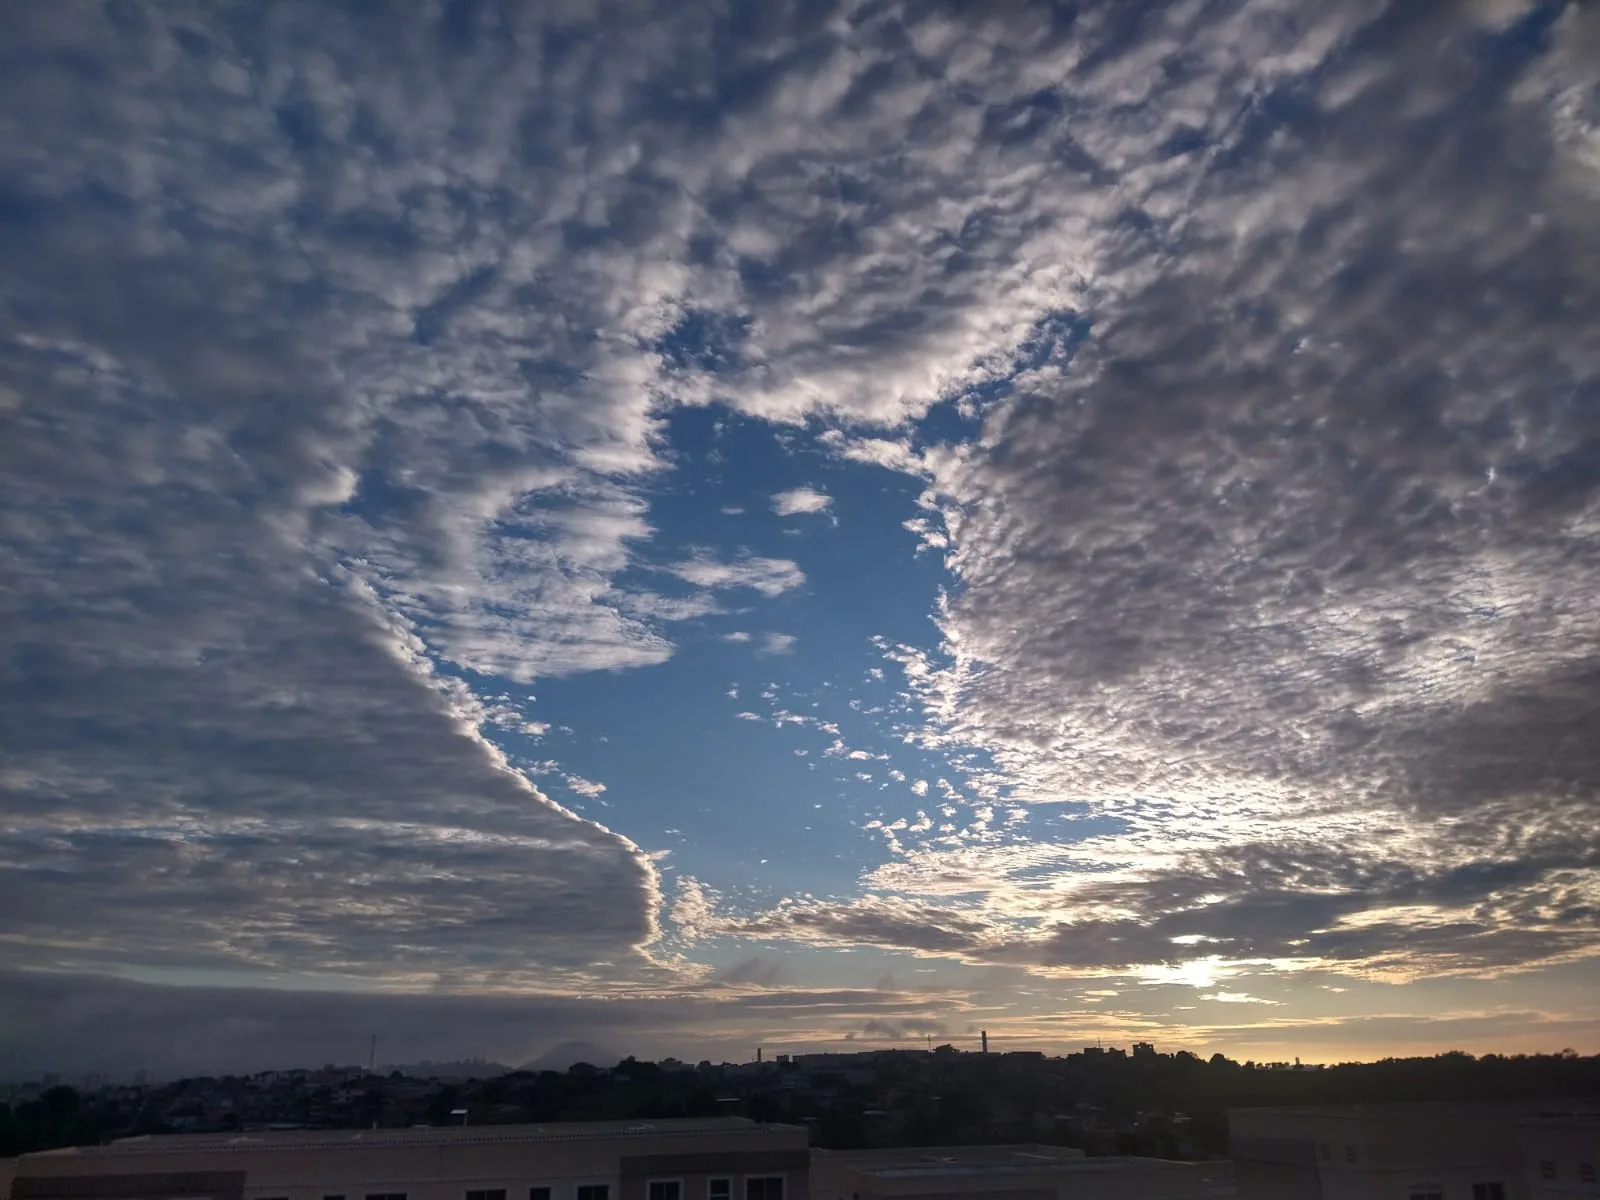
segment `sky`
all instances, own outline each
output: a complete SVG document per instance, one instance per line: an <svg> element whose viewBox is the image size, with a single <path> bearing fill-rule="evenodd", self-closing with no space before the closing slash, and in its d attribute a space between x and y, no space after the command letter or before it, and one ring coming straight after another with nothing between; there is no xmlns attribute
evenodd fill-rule
<svg viewBox="0 0 1600 1200"><path fill-rule="evenodd" d="M1068 1051L1099 1040L1310 1062L1441 1051L1600 1050L1600 35L1600 7L1516 0L1223 0L943 3L932 0L451 0L431 3L13 0L0 21L0 1069L211 1070L364 1061L371 1033L396 1062L477 1054L516 1064L572 1038L636 1055L745 1060L770 1050L950 1044Z"/></svg>

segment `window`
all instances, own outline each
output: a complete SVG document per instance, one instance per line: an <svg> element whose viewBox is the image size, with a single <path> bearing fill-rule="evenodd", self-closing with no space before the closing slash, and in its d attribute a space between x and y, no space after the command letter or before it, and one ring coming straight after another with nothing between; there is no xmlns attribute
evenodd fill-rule
<svg viewBox="0 0 1600 1200"><path fill-rule="evenodd" d="M528 1200L552 1200L552 1189L547 1186L535 1186L529 1188L528 1196Z"/></svg>
<svg viewBox="0 0 1600 1200"><path fill-rule="evenodd" d="M465 1194L465 1200L506 1200L506 1189L483 1189L481 1190L467 1190Z"/></svg>
<svg viewBox="0 0 1600 1200"><path fill-rule="evenodd" d="M784 1180L782 1176L769 1176L765 1177L753 1176L745 1179L745 1200L784 1200Z"/></svg>
<svg viewBox="0 0 1600 1200"><path fill-rule="evenodd" d="M609 1200L609 1184L592 1184L590 1185L579 1185L576 1190L576 1200Z"/></svg>
<svg viewBox="0 0 1600 1200"><path fill-rule="evenodd" d="M1442 1193L1435 1191L1424 1191L1422 1192L1413 1192L1409 1193L1408 1200L1443 1200Z"/></svg>
<svg viewBox="0 0 1600 1200"><path fill-rule="evenodd" d="M1325 1161L1331 1159L1331 1148L1329 1144L1325 1143L1319 1143L1319 1157Z"/></svg>
<svg viewBox="0 0 1600 1200"><path fill-rule="evenodd" d="M1557 1170L1555 1161L1550 1160L1540 1160L1539 1165L1540 1178L1547 1180L1553 1180L1557 1178Z"/></svg>
<svg viewBox="0 0 1600 1200"><path fill-rule="evenodd" d="M1348 1164L1357 1162L1357 1152L1355 1146L1347 1145L1345 1148L1345 1160Z"/></svg>
<svg viewBox="0 0 1600 1200"><path fill-rule="evenodd" d="M1505 1200L1505 1191L1503 1182L1499 1181L1472 1184L1473 1200Z"/></svg>
<svg viewBox="0 0 1600 1200"><path fill-rule="evenodd" d="M655 1180L649 1182L647 1192L648 1200L682 1200L682 1189L681 1182L677 1180Z"/></svg>
<svg viewBox="0 0 1600 1200"><path fill-rule="evenodd" d="M1594 1184L1597 1180L1596 1167L1594 1163L1590 1162L1580 1162L1578 1165L1578 1177L1580 1182Z"/></svg>
<svg viewBox="0 0 1600 1200"><path fill-rule="evenodd" d="M732 1192L731 1179L725 1178L711 1178L707 1184L707 1200L731 1200Z"/></svg>

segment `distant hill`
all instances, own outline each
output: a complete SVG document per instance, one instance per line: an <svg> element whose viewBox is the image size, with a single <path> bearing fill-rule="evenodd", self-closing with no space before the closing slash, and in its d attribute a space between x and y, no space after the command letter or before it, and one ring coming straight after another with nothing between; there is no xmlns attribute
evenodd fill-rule
<svg viewBox="0 0 1600 1200"><path fill-rule="evenodd" d="M379 1069L386 1074L397 1070L408 1077L425 1079L434 1078L445 1080L492 1079L510 1072L514 1069L501 1063L477 1059L437 1062L425 1060L416 1063L384 1065Z"/></svg>
<svg viewBox="0 0 1600 1200"><path fill-rule="evenodd" d="M565 1071L577 1062L585 1062L597 1067L608 1068L621 1061L622 1056L585 1041L569 1041L558 1044L538 1057L523 1065L522 1070L539 1071L547 1070Z"/></svg>

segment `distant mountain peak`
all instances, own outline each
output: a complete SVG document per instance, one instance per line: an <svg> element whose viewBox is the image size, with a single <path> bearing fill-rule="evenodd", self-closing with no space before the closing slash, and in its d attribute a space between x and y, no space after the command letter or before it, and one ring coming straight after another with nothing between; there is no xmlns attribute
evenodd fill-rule
<svg viewBox="0 0 1600 1200"><path fill-rule="evenodd" d="M621 1060L622 1056L586 1041L577 1040L560 1043L523 1065L523 1070L546 1070L565 1071L576 1063L585 1062L598 1067L611 1067Z"/></svg>

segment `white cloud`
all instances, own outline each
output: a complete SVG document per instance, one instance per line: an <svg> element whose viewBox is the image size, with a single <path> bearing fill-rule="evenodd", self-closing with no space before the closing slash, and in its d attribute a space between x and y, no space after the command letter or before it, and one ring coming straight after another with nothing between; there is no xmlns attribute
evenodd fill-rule
<svg viewBox="0 0 1600 1200"><path fill-rule="evenodd" d="M783 655L792 653L798 640L796 636L782 633L770 632L763 635L761 642L761 653L771 655Z"/></svg>
<svg viewBox="0 0 1600 1200"><path fill-rule="evenodd" d="M795 563L789 560L747 555L730 561L718 561L709 557L701 556L671 565L668 569L675 575L696 586L714 589L730 589L749 588L771 598L805 583L805 575Z"/></svg>
<svg viewBox="0 0 1600 1200"><path fill-rule="evenodd" d="M808 486L772 494L772 505L775 512L781 516L824 513L830 509L833 498Z"/></svg>
<svg viewBox="0 0 1600 1200"><path fill-rule="evenodd" d="M720 640L731 643L747 643L752 640L752 636L749 632L743 631L734 631L720 635ZM736 692L730 692L729 695L736 695Z"/></svg>

